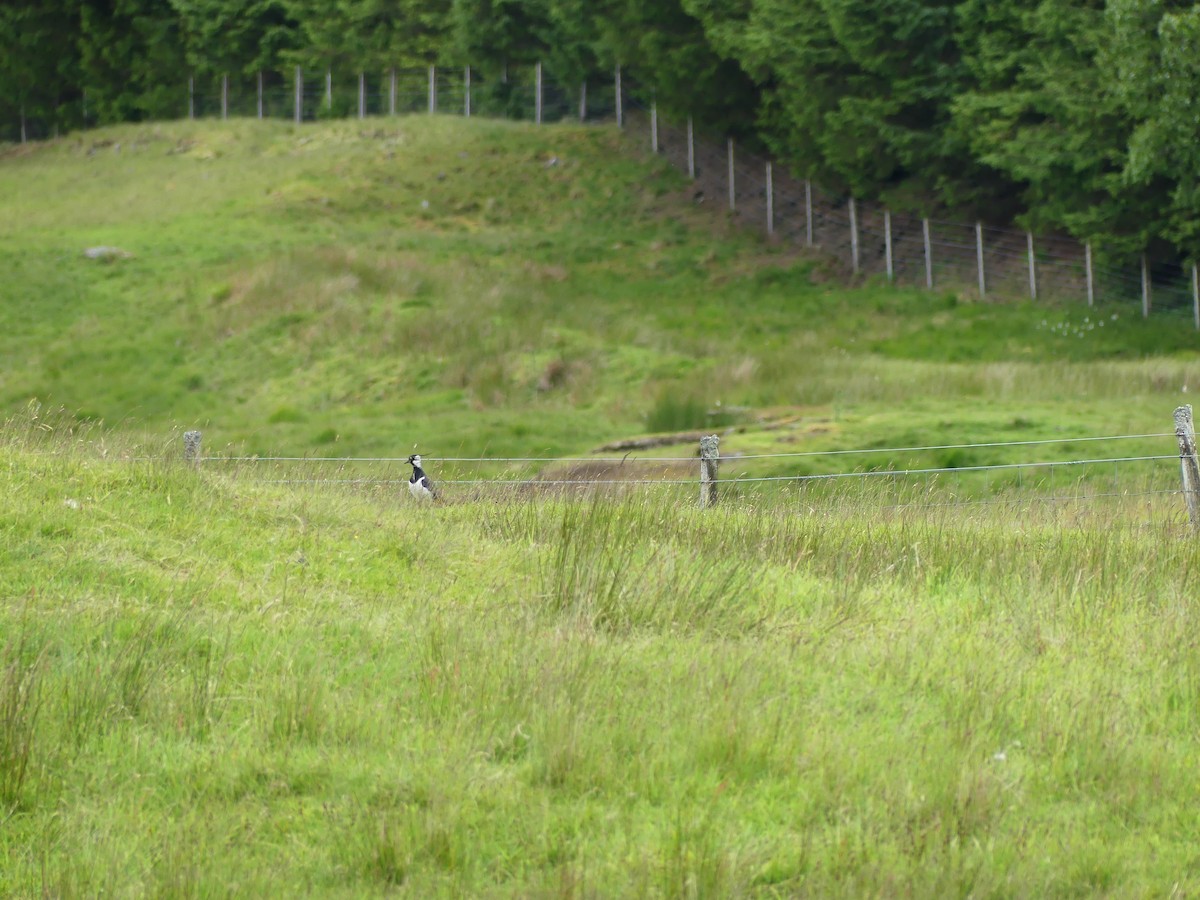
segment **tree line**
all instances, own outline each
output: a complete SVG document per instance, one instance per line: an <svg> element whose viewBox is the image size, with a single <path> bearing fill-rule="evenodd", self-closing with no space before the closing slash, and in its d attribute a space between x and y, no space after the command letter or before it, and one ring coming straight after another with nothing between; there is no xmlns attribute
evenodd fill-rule
<svg viewBox="0 0 1200 900"><path fill-rule="evenodd" d="M65 130L87 121L102 123L179 116L181 87L190 78L286 73L294 67L382 72L394 67L468 64L483 72L540 61L549 77L570 85L610 77L616 64L634 73L665 114L692 115L701 126L757 144L797 173L830 189L927 214L945 211L1088 239L1112 257L1148 252L1157 257L1200 259L1200 155L1194 147L1200 126L1200 5L1174 0L299 0L11 0L0 8L0 121L26 116Z"/></svg>

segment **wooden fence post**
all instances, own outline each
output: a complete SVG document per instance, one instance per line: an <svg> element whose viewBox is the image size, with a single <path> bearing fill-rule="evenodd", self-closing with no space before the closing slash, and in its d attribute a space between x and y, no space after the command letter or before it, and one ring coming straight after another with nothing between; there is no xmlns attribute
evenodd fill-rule
<svg viewBox="0 0 1200 900"><path fill-rule="evenodd" d="M1180 452L1183 489L1190 524L1200 527L1200 465L1197 460L1197 454L1191 405L1184 405L1175 409L1174 414L1175 431L1178 441Z"/></svg>
<svg viewBox="0 0 1200 900"><path fill-rule="evenodd" d="M201 460L201 449L202 433L197 430L191 430L184 433L183 437L184 441L184 457L185 461L198 468Z"/></svg>
<svg viewBox="0 0 1200 900"><path fill-rule="evenodd" d="M585 80L580 83L579 104L579 119L581 123L586 122L587 116L587 82Z"/></svg>
<svg viewBox="0 0 1200 900"><path fill-rule="evenodd" d="M659 151L659 139L658 118L656 100L652 99L651 106L651 147L653 155L658 155Z"/></svg>
<svg viewBox="0 0 1200 900"><path fill-rule="evenodd" d="M260 70L257 74L257 118L261 120L264 116L263 76L263 74Z"/></svg>
<svg viewBox="0 0 1200 900"><path fill-rule="evenodd" d="M332 77L331 68L327 68L326 81L326 110L332 110Z"/></svg>
<svg viewBox="0 0 1200 900"><path fill-rule="evenodd" d="M188 82L188 116L189 120L193 120L195 117L194 102L194 77L189 77Z"/></svg>
<svg viewBox="0 0 1200 900"><path fill-rule="evenodd" d="M228 75L224 74L222 77L221 114L222 120L227 120L228 116Z"/></svg>
<svg viewBox="0 0 1200 900"><path fill-rule="evenodd" d="M464 102L465 118L471 118L471 68L468 64L464 71Z"/></svg>
<svg viewBox="0 0 1200 900"><path fill-rule="evenodd" d="M711 435L700 438L701 478L700 508L709 508L716 505L718 497L717 487L719 459L719 435Z"/></svg>
<svg viewBox="0 0 1200 900"><path fill-rule="evenodd" d="M395 67L389 68L389 116L396 116L397 98L397 76Z"/></svg>
<svg viewBox="0 0 1200 900"><path fill-rule="evenodd" d="M365 72L360 72L358 83L358 117L360 120L365 118L366 112L366 97Z"/></svg>

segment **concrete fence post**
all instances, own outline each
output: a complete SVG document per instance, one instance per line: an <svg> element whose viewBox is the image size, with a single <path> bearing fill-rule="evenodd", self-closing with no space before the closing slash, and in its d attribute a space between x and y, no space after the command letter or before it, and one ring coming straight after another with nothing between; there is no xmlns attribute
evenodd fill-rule
<svg viewBox="0 0 1200 900"><path fill-rule="evenodd" d="M719 436L714 434L700 438L701 481L700 502L701 508L710 508L716 505L718 496Z"/></svg>
<svg viewBox="0 0 1200 900"><path fill-rule="evenodd" d="M1190 524L1195 527L1200 525L1200 464L1198 464L1192 409L1191 405L1185 405L1176 408L1174 412L1174 425L1180 453L1183 491Z"/></svg>

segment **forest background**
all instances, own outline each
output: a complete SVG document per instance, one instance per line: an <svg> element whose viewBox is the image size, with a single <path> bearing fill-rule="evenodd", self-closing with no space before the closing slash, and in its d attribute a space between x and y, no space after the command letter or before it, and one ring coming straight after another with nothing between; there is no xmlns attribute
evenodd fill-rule
<svg viewBox="0 0 1200 900"><path fill-rule="evenodd" d="M795 173L826 188L924 215L944 212L1090 241L1113 262L1146 253L1157 259L1200 259L1200 155L1194 147L1200 116L1200 6L1166 0L956 0L312 0L18 0L0 7L0 138L16 139L17 123L37 122L42 133L114 122L180 117L188 78L252 78L265 71L282 83L294 67L384 72L396 67L468 64L485 73L536 62L563 85L610 78L616 64L628 68L665 114L693 115L699 125L763 148Z"/></svg>

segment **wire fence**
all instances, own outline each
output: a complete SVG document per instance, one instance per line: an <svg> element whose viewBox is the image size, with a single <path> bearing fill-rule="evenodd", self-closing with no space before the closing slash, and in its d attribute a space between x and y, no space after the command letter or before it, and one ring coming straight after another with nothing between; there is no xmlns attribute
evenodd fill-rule
<svg viewBox="0 0 1200 900"><path fill-rule="evenodd" d="M1121 312L1144 316L1167 314L1200 328L1200 274L1194 264L1142 258L1115 262L1098 249L1062 235L1038 235L1010 228L917 216L825 190L721 136L703 132L703 123L669 122L654 108L653 91L620 70L573 85L558 82L539 65L520 65L492 72L466 67L395 68L383 72L323 71L262 72L250 77L225 76L190 79L180 87L177 115L182 118L287 118L299 123L328 118L361 118L428 113L494 117L539 122L615 123L647 137L647 146L696 180L695 201L726 206L736 218L778 240L813 248L839 261L849 273L924 288L975 292L981 297L1069 298L1093 310L1070 333L1081 337ZM19 123L0 123L0 140L28 140L52 137L52 128L23 116ZM84 128L91 124L85 89L81 103Z"/></svg>
<svg viewBox="0 0 1200 900"><path fill-rule="evenodd" d="M1175 433L1158 433L911 446L732 455L720 459L719 493L724 503L790 503L803 510L826 513L980 509L1083 506L1128 520L1131 516L1180 518L1183 514L1179 451L1171 452ZM422 457L425 470L437 485L441 502L454 503L510 499L632 494L684 503L702 486L698 455L624 456L520 457ZM408 457L210 456L195 456L193 463L236 477L272 485L394 492L404 497L409 476ZM1040 458L971 462L971 454L1025 455L1036 450ZM1114 447L1135 445L1135 452L1076 455L1082 446ZM862 458L861 465L844 465L853 458Z"/></svg>

